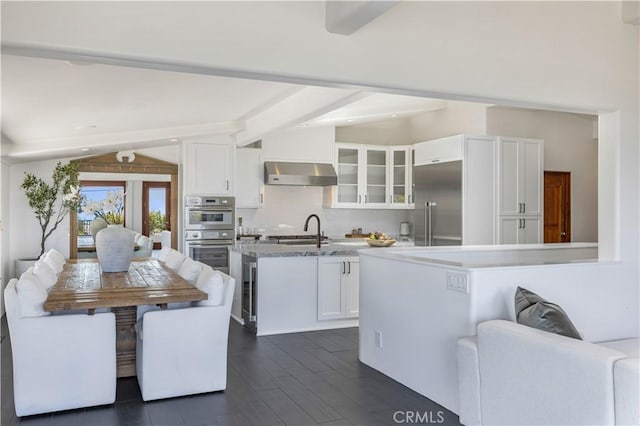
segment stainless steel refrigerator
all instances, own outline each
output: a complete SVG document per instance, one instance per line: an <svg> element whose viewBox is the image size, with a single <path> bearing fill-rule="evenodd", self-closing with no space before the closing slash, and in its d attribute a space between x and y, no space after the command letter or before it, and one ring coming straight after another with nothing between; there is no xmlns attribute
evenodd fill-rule
<svg viewBox="0 0 640 426"><path fill-rule="evenodd" d="M421 246L437 246L462 245L462 161L449 162L424 165L414 167L414 173L413 177L415 206L413 224L415 244Z"/></svg>

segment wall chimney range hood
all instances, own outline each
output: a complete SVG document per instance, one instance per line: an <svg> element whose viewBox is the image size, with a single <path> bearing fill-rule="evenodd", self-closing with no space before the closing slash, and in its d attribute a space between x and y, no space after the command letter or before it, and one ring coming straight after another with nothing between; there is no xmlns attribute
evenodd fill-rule
<svg viewBox="0 0 640 426"><path fill-rule="evenodd" d="M264 184L277 185L322 186L337 185L337 175L332 164L324 163L283 162L279 161L264 161Z"/></svg>

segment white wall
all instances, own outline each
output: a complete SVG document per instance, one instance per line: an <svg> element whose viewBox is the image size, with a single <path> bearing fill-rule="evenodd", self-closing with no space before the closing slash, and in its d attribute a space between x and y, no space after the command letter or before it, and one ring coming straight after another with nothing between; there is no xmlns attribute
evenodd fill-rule
<svg viewBox="0 0 640 426"><path fill-rule="evenodd" d="M357 125L335 127L336 141L344 143L370 144L377 145L404 145L412 143L408 118L398 118L396 119L383 120L370 123L356 124Z"/></svg>
<svg viewBox="0 0 640 426"><path fill-rule="evenodd" d="M9 246L10 242L10 232L11 228L9 218L10 213L9 202L10 184L9 186L10 170L9 165L0 160L0 278L0 315L4 314L4 308L3 295L5 286L8 282L11 276L11 266Z"/></svg>
<svg viewBox="0 0 640 426"><path fill-rule="evenodd" d="M335 128L332 126L324 126L322 127L299 127L267 135L262 138L262 157L264 161L281 161L322 162L328 163L333 162L335 135Z"/></svg>
<svg viewBox="0 0 640 426"><path fill-rule="evenodd" d="M474 135L482 135L487 134L486 129L486 113L487 105L477 103L457 102L449 101L446 108L428 112L414 116L409 119L410 131L410 138L413 143L464 133Z"/></svg>
<svg viewBox="0 0 640 426"><path fill-rule="evenodd" d="M302 234L305 219L312 213L318 214L321 220L321 228L327 236L344 238L345 234L350 233L353 228L361 227L364 232L372 232L378 230L394 235L399 233L399 223L408 219L408 210L367 210L345 209L326 209L322 207L323 199L323 187L282 186L266 185L265 192L264 207L259 209L237 209L237 216L243 218L243 229L252 228L263 235L288 234ZM309 233L316 233L315 223L310 228Z"/></svg>
<svg viewBox="0 0 640 426"><path fill-rule="evenodd" d="M498 107L490 107L487 112L487 133L494 135L529 137L544 139L544 160L545 170L571 172L571 240L578 242L597 241L598 235L598 142L593 136L593 123L597 120L597 116L535 110Z"/></svg>
<svg viewBox="0 0 640 426"><path fill-rule="evenodd" d="M54 2L44 3L20 2L2 3L2 45L53 47L109 58L155 58L175 64L198 64L214 72L325 85L363 86L393 92L517 106L600 113L599 142L599 228L600 256L637 262L640 257L639 124L639 27L621 23L621 2L402 2L349 37L333 35L324 30L324 2L271 2Z"/></svg>

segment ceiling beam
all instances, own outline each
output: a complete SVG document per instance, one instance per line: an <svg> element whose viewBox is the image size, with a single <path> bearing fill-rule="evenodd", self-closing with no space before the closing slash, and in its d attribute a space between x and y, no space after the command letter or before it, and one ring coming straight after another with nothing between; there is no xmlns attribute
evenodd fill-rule
<svg viewBox="0 0 640 426"><path fill-rule="evenodd" d="M351 1L327 0L325 3L325 26L328 32L336 34L351 35L367 24L386 12L394 6L399 3L399 0L381 1Z"/></svg>
<svg viewBox="0 0 640 426"><path fill-rule="evenodd" d="M330 90L320 87L305 87L294 92L289 96L245 120L245 128L235 134L237 147L247 145L270 133L301 124L314 118L359 99L369 96L371 94L360 91L348 89L334 89Z"/></svg>

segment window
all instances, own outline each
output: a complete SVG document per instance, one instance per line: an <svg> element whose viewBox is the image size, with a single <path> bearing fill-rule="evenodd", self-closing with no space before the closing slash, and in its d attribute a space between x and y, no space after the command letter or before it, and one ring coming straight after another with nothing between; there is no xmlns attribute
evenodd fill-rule
<svg viewBox="0 0 640 426"><path fill-rule="evenodd" d="M126 188L126 181L81 181L79 191L84 200L83 205L77 216L78 228L77 226L78 244L79 247L90 245L94 245L91 229L91 223L97 218L96 214L92 213L90 207L107 200L111 196L118 193L124 193ZM123 199L122 210L119 214L114 212L103 212L110 223L124 223L125 212Z"/></svg>

